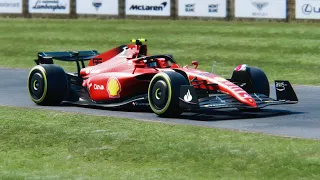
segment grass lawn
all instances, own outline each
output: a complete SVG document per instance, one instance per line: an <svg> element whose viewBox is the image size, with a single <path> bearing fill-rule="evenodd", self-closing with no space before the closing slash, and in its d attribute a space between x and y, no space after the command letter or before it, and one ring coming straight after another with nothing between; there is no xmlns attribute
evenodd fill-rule
<svg viewBox="0 0 320 180"><path fill-rule="evenodd" d="M318 24L263 22L243 22L201 21L141 20L102 20L90 19L68 20L32 19L17 19L1 18L0 23L0 66L26 68L30 68L34 65L33 61L36 57L36 53L40 51L54 51L95 49L101 52L122 44L128 43L131 38L144 37L149 40L149 52L153 54L169 53L174 55L179 64L186 64L194 60L199 60L201 70L211 71L212 61L216 61L216 73L229 78L234 67L242 63L260 67L265 71L270 80L279 79L287 79L296 84L309 84L320 85L319 77L320 61L319 47L320 43L320 29ZM68 66L75 67L74 63Z"/></svg>
<svg viewBox="0 0 320 180"><path fill-rule="evenodd" d="M120 118L92 116L34 109L0 107L0 179L148 179L291 179L320 179L320 141L278 137L255 133L247 133L184 125L166 124L154 122L145 122Z"/></svg>

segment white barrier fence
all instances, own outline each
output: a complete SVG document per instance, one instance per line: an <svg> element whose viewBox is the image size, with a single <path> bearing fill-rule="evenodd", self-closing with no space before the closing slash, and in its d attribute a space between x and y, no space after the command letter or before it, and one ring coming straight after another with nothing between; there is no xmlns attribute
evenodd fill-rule
<svg viewBox="0 0 320 180"><path fill-rule="evenodd" d="M28 16L28 14L57 14L72 15L73 18L75 14L96 15L110 15L123 17L124 16L141 16L178 17L196 17L219 18L252 18L257 19L261 18L270 19L320 19L320 0L0 0L0 14L11 14L24 15ZM290 15L288 18L288 12Z"/></svg>

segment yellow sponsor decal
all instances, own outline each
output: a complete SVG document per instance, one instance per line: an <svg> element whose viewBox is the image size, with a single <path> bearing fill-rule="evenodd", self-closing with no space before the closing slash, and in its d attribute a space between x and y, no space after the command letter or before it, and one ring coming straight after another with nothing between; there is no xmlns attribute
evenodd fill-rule
<svg viewBox="0 0 320 180"><path fill-rule="evenodd" d="M115 77L111 77L111 79L110 77L107 83L107 90L110 98L118 98L120 97L121 87L119 80Z"/></svg>

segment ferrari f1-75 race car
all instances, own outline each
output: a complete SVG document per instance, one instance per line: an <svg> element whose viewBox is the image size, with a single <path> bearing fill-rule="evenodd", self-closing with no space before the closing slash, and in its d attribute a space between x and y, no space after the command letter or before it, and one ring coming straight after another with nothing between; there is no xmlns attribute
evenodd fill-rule
<svg viewBox="0 0 320 180"><path fill-rule="evenodd" d="M276 99L269 97L270 89L268 80L264 72L258 68L249 66L242 64L235 68L230 79L226 79L215 74L203 71L197 69L198 65L198 61L193 61L191 66L181 66L177 64L172 55L167 54L157 55L148 55L147 50L146 39L133 39L130 44L117 47L101 54L94 50L88 51L44 52L38 53L38 57L35 61L37 65L31 69L28 78L28 90L32 101L39 105L57 105L63 102L75 104L120 108L150 108L155 113L160 116L167 117L178 116L184 111L189 111L205 109L236 108L242 110L259 109L269 105L290 104L297 103L298 100L292 87L288 81L275 81L276 95ZM77 72L69 73L53 63L53 59L63 61L74 62L77 67ZM84 61L89 60L88 66L86 68Z"/></svg>

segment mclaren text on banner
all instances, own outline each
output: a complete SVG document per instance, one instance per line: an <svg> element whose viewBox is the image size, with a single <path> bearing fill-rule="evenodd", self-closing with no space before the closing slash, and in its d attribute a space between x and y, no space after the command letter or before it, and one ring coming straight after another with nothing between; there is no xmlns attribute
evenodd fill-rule
<svg viewBox="0 0 320 180"><path fill-rule="evenodd" d="M171 7L170 0L126 0L126 6L125 11L126 15L136 15L155 16L170 16L171 12Z"/></svg>

